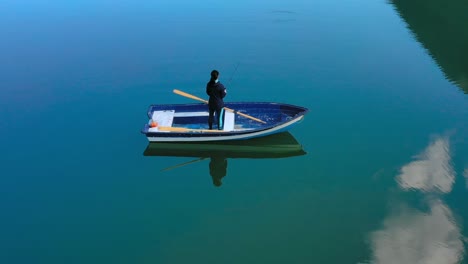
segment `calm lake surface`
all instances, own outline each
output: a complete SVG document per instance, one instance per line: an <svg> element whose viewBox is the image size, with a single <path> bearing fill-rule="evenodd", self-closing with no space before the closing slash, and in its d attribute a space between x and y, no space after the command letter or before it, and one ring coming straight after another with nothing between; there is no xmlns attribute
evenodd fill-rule
<svg viewBox="0 0 468 264"><path fill-rule="evenodd" d="M0 2L0 210L0 263L407 263L467 263L468 189L468 22L466 1L405 0L383 1L358 0L344 1L194 1L17 1L8 0ZM171 92L176 88L203 98L211 69L218 69L228 90L226 101L272 101L298 105L311 109L304 121L289 131L306 154L279 158L260 155L256 158L226 156L227 169L219 187L215 186L210 171L210 159L202 159L195 148L187 157L143 155L149 143L140 130L147 121L147 109L150 104L195 102Z"/></svg>

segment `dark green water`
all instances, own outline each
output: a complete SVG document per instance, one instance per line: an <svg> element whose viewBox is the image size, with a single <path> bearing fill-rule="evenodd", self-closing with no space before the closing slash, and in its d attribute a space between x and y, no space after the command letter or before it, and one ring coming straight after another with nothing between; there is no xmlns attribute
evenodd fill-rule
<svg viewBox="0 0 468 264"><path fill-rule="evenodd" d="M468 105L467 88L468 6L465 1L373 1L203 1L87 1L24 2L7 0L0 3L0 211L0 263L467 263L468 189ZM148 104L193 102L171 92L175 88L204 97L204 87L213 68L221 71L221 80L228 88L227 101L276 101L307 107L311 110L304 121L289 131L307 154L280 158L265 157L261 159L228 157L226 173L219 188L213 185L209 159L197 159L197 151L187 157L143 155L149 143L139 131L145 122Z"/></svg>

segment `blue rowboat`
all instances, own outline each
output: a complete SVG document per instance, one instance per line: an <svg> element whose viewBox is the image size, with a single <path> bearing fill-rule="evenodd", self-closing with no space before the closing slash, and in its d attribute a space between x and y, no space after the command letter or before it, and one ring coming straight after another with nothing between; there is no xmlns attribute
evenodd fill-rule
<svg viewBox="0 0 468 264"><path fill-rule="evenodd" d="M309 110L306 108L287 104L268 102L231 102L225 104L225 118L222 126L222 130L218 130L215 123L212 131L208 129L208 106L202 103L192 104L175 104L151 105L148 110L148 116L149 120L142 130L150 142L177 142L210 141L242 140L266 136L289 130L291 126L301 121Z"/></svg>

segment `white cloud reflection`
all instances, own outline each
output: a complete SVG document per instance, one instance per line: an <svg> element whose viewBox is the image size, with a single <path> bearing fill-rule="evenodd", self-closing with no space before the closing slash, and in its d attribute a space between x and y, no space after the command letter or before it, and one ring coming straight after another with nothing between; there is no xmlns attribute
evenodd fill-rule
<svg viewBox="0 0 468 264"><path fill-rule="evenodd" d="M463 239L460 228L456 224L453 218L451 210L438 199L430 204L430 213L425 213L409 209L402 210L399 214L394 215L385 220L383 229L372 233L371 237L374 255L372 263L387 264L393 263L432 264L446 264L459 263L463 257L464 251Z"/></svg>
<svg viewBox="0 0 468 264"><path fill-rule="evenodd" d="M401 167L400 174L395 178L403 190L416 189L428 194L423 199L423 204L427 204L428 208L427 212L417 210L406 207L391 214L384 221L382 229L374 232L370 236L373 252L371 263L382 264L404 263L419 264L452 264L459 263L463 258L465 251L463 235L454 218L451 209L440 199L434 197L438 194L451 192L455 179L455 173L452 167L449 145L449 139L445 137L438 137L428 145L424 151L416 157L417 159ZM468 185L468 169L465 169L464 175L467 179Z"/></svg>
<svg viewBox="0 0 468 264"><path fill-rule="evenodd" d="M455 178L454 171L451 164L451 160L448 137L439 137L431 143L429 145L422 153L417 156L417 160L409 163L401 168L401 174L397 176L397 180L403 189L416 189L427 192L434 191L440 191L444 193L447 193L451 191Z"/></svg>

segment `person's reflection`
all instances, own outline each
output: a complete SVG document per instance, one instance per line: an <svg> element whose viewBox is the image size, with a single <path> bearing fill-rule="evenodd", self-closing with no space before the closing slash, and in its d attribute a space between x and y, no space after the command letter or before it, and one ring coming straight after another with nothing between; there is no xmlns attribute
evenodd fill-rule
<svg viewBox="0 0 468 264"><path fill-rule="evenodd" d="M214 186L218 187L222 185L222 178L226 176L227 168L227 158L220 156L214 156L210 157L209 170L210 168L210 174L212 178Z"/></svg>

